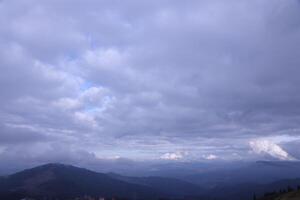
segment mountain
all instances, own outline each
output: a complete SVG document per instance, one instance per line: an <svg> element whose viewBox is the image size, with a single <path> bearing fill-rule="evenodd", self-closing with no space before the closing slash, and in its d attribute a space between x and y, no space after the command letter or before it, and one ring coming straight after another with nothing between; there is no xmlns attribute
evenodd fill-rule
<svg viewBox="0 0 300 200"><path fill-rule="evenodd" d="M219 169L212 171L201 173L189 175L182 178L184 180L200 186L210 189L218 186L238 185L247 183L266 184L276 181L284 179L291 179L299 177L300 179L300 162L296 161L259 161L254 163L249 163L233 169L228 168L226 169Z"/></svg>
<svg viewBox="0 0 300 200"><path fill-rule="evenodd" d="M254 163L246 163L236 168L217 169L212 171L190 175L183 177L182 180L198 185L202 188L205 188L207 191L206 195L219 200L225 200L229 199L234 200L252 200L254 192L258 197L269 191L279 190L288 186L295 187L300 184L300 162L294 161L259 161Z"/></svg>
<svg viewBox="0 0 300 200"><path fill-rule="evenodd" d="M107 174L94 172L89 170L68 165L58 164L48 164L26 170L4 177L0 177L0 199L11 200L19 199L26 196L39 198L40 197L53 197L62 199L88 195L95 196L110 197L114 196L132 199L157 199L161 197L175 198L182 198L185 196L199 196L202 190L197 186L177 179L156 177L127 177L115 174Z"/></svg>
<svg viewBox="0 0 300 200"><path fill-rule="evenodd" d="M147 186L159 191L169 197L173 197L194 196L200 196L204 194L205 192L202 188L194 184L188 182L173 178L159 177L155 176L143 177L135 177L123 176L118 174L112 173L108 174L114 178L120 180L131 183L136 184Z"/></svg>
<svg viewBox="0 0 300 200"><path fill-rule="evenodd" d="M25 196L34 197L51 197L60 199L64 199L87 195L94 196L110 197L114 196L135 199L147 200L163 198L183 199L186 198L226 200L253 200L253 193L259 197L266 193L281 190L290 186L296 188L300 183L300 162L268 162L262 161L256 163L241 165L233 170L228 168L204 169L202 173L191 176L186 176L182 179L174 178L153 176L141 177L125 176L114 173L100 173L69 165L57 164L49 164L22 171L5 177L0 177L0 199L11 200L18 200Z"/></svg>
<svg viewBox="0 0 300 200"><path fill-rule="evenodd" d="M20 197L28 196L35 197L47 197L68 198L82 196L86 194L91 195L108 197L115 196L138 199L157 199L161 195L150 187L125 182L120 180L111 178L109 175L98 173L86 169L78 168L73 166L58 164L48 164L23 171L0 179L0 199L20 199Z"/></svg>
<svg viewBox="0 0 300 200"><path fill-rule="evenodd" d="M213 198L215 198L219 200L228 200L226 199L235 200L252 200L254 194L258 197L262 196L265 194L282 191L287 191L291 189L291 188L295 189L299 187L300 185L300 178L296 178L298 179L285 179L266 184L252 183L245 183L229 185L218 186L211 190L209 190L210 195L209 196Z"/></svg>

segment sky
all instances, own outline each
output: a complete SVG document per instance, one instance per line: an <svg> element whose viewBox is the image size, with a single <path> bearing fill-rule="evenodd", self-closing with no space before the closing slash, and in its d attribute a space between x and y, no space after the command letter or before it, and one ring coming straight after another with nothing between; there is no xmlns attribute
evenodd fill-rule
<svg viewBox="0 0 300 200"><path fill-rule="evenodd" d="M296 160L300 159L300 51L300 2L296 0L193 0L186 1L172 0L14 0L1 0L0 8L0 168L52 162L87 163L111 162L115 160L150 161L225 161L270 159L275 160Z"/></svg>

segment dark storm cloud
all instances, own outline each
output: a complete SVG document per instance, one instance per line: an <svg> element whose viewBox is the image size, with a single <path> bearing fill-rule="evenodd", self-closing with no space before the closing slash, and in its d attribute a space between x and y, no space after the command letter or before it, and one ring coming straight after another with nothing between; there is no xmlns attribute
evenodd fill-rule
<svg viewBox="0 0 300 200"><path fill-rule="evenodd" d="M300 40L300 5L298 1L268 0L259 1L233 0L228 1L208 0L183 2L177 1L108 1L82 0L46 1L1 1L0 6L0 62L1 66L0 83L1 98L0 113L1 124L0 129L0 153L28 147L30 142L31 148L38 149L42 146L60 145L61 149L60 155L68 155L69 148L75 153L81 149L100 158L126 157L137 159L179 158L195 160L210 158L227 159L255 159L257 152L272 153L278 145L285 144L283 140L271 140L272 136L290 137L296 140L299 134L300 94L299 88ZM10 155L13 161L17 159L18 154ZM73 161L77 159L74 153L75 157L69 156ZM59 154L51 157L59 159ZM250 141L255 145L249 146ZM258 146L267 144L267 147Z"/></svg>

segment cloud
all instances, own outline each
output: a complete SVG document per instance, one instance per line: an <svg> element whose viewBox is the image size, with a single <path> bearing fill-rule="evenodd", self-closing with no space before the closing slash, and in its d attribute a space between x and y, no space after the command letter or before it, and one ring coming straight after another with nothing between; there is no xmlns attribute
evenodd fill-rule
<svg viewBox="0 0 300 200"><path fill-rule="evenodd" d="M236 151L241 158L248 159L248 141L263 136L300 135L300 93L299 89L300 41L300 24L299 1L265 0L230 0L226 1L214 0L192 1L188 5L167 0L157 1L144 1L134 0L124 3L116 3L112 1L82 0L40 1L36 0L24 1L11 0L0 2L0 139L0 148L18 149L20 145L25 149L33 146L38 153L40 146L35 144L69 146L75 151L83 148L89 153L102 157L112 157L119 154L122 158L141 159L156 159L166 152L166 158L175 159L193 158L201 159L201 155L217 155L223 159L231 159ZM188 151L189 155L177 154L183 150ZM13 154L14 160L18 160L19 154ZM296 152L296 144L289 152ZM30 157L30 150L25 156Z"/></svg>
<svg viewBox="0 0 300 200"><path fill-rule="evenodd" d="M173 153L166 153L160 156L162 157L159 158L166 160L179 160L183 159L186 154L187 153L181 152L175 152Z"/></svg>
<svg viewBox="0 0 300 200"><path fill-rule="evenodd" d="M218 159L218 156L217 156L213 154L208 154L210 155L204 155L203 158L207 160L213 160Z"/></svg>
<svg viewBox="0 0 300 200"><path fill-rule="evenodd" d="M79 107L80 107L80 102L78 100L70 98L62 98L58 100L53 103L56 106L62 109L75 109Z"/></svg>
<svg viewBox="0 0 300 200"><path fill-rule="evenodd" d="M278 145L272 142L272 141L261 139L262 140L258 140L250 141L249 144L253 151L254 152L258 154L268 155L280 160L294 160L296 159L289 155L289 153L284 150Z"/></svg>

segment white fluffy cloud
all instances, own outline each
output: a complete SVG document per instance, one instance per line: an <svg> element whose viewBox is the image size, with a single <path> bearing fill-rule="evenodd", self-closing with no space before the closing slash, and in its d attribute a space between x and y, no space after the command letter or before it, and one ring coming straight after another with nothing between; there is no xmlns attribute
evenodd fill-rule
<svg viewBox="0 0 300 200"><path fill-rule="evenodd" d="M218 159L218 156L217 156L213 154L207 154L209 155L204 155L203 158L207 160L213 160Z"/></svg>
<svg viewBox="0 0 300 200"><path fill-rule="evenodd" d="M172 153L167 153L163 154L160 158L166 160L179 160L183 159L186 154L185 152L174 152Z"/></svg>
<svg viewBox="0 0 300 200"><path fill-rule="evenodd" d="M276 144L271 141L263 139L259 140L258 138L258 140L254 140L249 142L249 144L253 151L254 152L258 154L265 154L273 157L274 158L281 160L294 160L296 159L291 156L290 156L288 152L287 152L283 149L277 144Z"/></svg>

